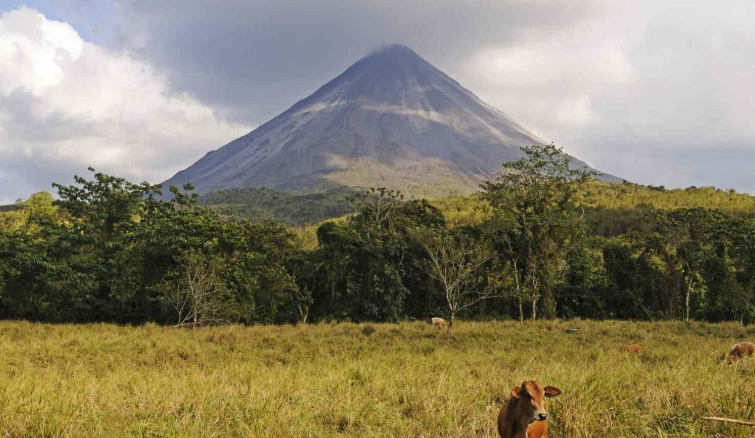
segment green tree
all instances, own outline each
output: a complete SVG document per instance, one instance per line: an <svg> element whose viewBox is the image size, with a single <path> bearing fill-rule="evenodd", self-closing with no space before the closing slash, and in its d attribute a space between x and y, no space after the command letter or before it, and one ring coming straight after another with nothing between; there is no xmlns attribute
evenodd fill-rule
<svg viewBox="0 0 755 438"><path fill-rule="evenodd" d="M554 316L552 293L557 281L561 278L566 268L565 257L573 238L584 231L584 223L579 206L581 188L594 173L589 170L572 166L572 158L561 149L551 144L522 147L525 157L505 164L495 180L483 184L483 197L492 208L491 227L500 231L494 234L507 243L503 247L508 248L504 257L511 260L518 279L520 293L526 294L526 300L531 303L531 318L536 320L538 303L542 299L542 308L546 317Z"/></svg>
<svg viewBox="0 0 755 438"><path fill-rule="evenodd" d="M706 318L711 321L734 320L744 323L752 323L755 319L755 221L749 219L729 218L723 225L716 238L718 245L715 251L705 263L704 274L708 287L708 292L706 296Z"/></svg>
<svg viewBox="0 0 755 438"><path fill-rule="evenodd" d="M405 304L410 294L409 284L413 282L419 287L412 292L416 294L428 286L419 284L416 280L422 270L415 256L422 251L409 234L415 227L444 224L442 215L426 201L404 201L398 193L384 189L374 189L354 201L356 213L343 223L327 222L319 227L317 233L320 246L319 251L324 283L315 296L319 312L338 318L350 318L356 320L372 320L395 321L404 317L406 310Z"/></svg>
<svg viewBox="0 0 755 438"><path fill-rule="evenodd" d="M406 256L406 247L399 216L399 211L403 202L400 194L386 189L377 189L354 201L357 213L344 224L327 223L318 228L318 238L323 253L331 297L329 297L336 315L357 320L372 320L397 321L403 316L405 299L409 291L402 282Z"/></svg>
<svg viewBox="0 0 755 438"><path fill-rule="evenodd" d="M670 273L681 272L684 282L684 294L685 320L689 320L691 311L691 301L697 291L702 291L705 286L702 270L707 259L717 249L721 242L718 238L724 219L724 215L717 211L701 208L672 210L668 212L655 214L647 220L654 224L650 238L649 245L659 251L667 265L677 265L669 269Z"/></svg>
<svg viewBox="0 0 755 438"><path fill-rule="evenodd" d="M122 299L114 294L113 284L121 277L122 268L131 262L121 258L128 240L124 238L133 232L139 219L160 204L155 197L161 194L160 186L147 183L135 184L120 178L101 173L89 168L94 174L91 181L79 176L74 176L75 185L65 186L54 183L60 197L59 205L71 216L70 227L66 227L61 234L60 244L66 244L70 251L66 264L76 272L89 277L93 289L80 291L83 306L89 309L90 319L114 318L120 322L128 322L130 315L129 309L122 307Z"/></svg>

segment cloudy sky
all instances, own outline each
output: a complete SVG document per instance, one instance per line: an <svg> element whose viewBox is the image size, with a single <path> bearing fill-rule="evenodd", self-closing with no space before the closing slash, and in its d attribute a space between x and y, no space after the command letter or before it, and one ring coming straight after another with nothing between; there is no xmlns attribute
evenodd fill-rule
<svg viewBox="0 0 755 438"><path fill-rule="evenodd" d="M391 43L405 44L493 106L499 108L540 137L553 142L597 168L639 183L673 187L712 185L755 193L755 7L754 1L691 2L686 0L615 2L589 0L69 0L0 0L0 205L49 188L52 181L69 182L73 173L84 174L88 166L137 181L161 182L198 158L270 119L329 80L376 47Z"/></svg>

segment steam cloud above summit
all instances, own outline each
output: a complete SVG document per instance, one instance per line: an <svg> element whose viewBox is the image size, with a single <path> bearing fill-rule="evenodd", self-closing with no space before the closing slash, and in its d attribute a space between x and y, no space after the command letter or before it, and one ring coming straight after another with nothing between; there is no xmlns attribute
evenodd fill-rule
<svg viewBox="0 0 755 438"><path fill-rule="evenodd" d="M539 137L562 146L591 165L637 182L671 186L714 185L755 192L752 165L755 160L755 132L750 121L755 105L755 66L751 61L755 56L755 7L750 0L693 4L681 0L624 2L574 1L399 0L332 0L320 2L297 0L213 1L207 0L55 0L32 0L25 3L53 19L71 23L83 38L116 57L126 52L164 81L163 97L184 96L212 112L218 124L244 125L243 132L274 116L379 45L396 42L407 45L490 104L501 109ZM47 163L28 161L9 166L0 154L0 180L10 167L18 174L42 174L11 194L3 179L0 200L27 195L30 188L47 189L51 170L69 173ZM218 136L202 146L155 164L150 180L159 180L174 170L185 166L233 138L237 135ZM127 166L116 164L106 170L130 176ZM7 0L0 7L16 7L21 1ZM84 160L71 165L78 169L94 163ZM71 135L84 138L86 132L71 128ZM0 149L19 148L16 144L0 144Z"/></svg>

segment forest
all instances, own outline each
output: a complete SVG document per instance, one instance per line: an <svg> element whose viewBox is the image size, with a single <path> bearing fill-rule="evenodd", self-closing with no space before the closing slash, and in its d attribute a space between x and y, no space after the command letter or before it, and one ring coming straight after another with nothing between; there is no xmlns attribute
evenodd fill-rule
<svg viewBox="0 0 755 438"><path fill-rule="evenodd" d="M485 183L477 195L432 201L403 198L400 193L378 188L358 193L337 192L332 211L341 216L346 202L353 213L303 228L288 224L305 222L292 208L276 209L295 219L287 221L240 217L230 210L202 205L190 186L168 188L172 199L165 200L161 186L130 181L94 171L89 178L76 176L74 185L53 184L57 197L43 191L0 211L0 318L52 322L101 322L195 326L228 323L255 324L291 324L323 321L394 322L438 316L455 320L578 318L603 319L736 321L747 325L755 321L755 203L749 195L710 188L680 190L596 182L590 172L570 166L571 158L555 145L523 147L527 158L504 164L496 180ZM250 192L253 196L276 197L276 192ZM328 211L310 207L320 221ZM215 204L231 203L221 197Z"/></svg>
<svg viewBox="0 0 755 438"><path fill-rule="evenodd" d="M342 216L350 213L354 210L351 201L359 192L347 187L328 188L321 192L307 193L287 192L263 187L259 188L245 188L224 190L213 192L199 198L198 204L212 208L220 213L250 219L254 221L275 220L291 226L300 226L310 224L316 224L325 220Z"/></svg>

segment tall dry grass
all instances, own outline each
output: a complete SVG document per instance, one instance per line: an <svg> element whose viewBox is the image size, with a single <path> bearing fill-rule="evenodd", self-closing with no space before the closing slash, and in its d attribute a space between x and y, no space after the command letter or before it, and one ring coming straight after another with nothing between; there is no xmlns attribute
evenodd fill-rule
<svg viewBox="0 0 755 438"><path fill-rule="evenodd" d="M225 437L495 437L495 418L511 389L525 380L535 379L563 390L562 396L548 400L552 437L689 437L753 437L753 429L701 420L709 415L755 420L755 360L735 366L722 365L721 357L736 340L755 340L755 329L732 324L556 321L552 322L459 322L450 337L424 323L380 324L324 324L294 327L219 327L187 331L151 325L133 328L108 325L49 325L20 322L0 322L0 434L12 437L96 436ZM638 355L622 352L623 345L638 342L644 350ZM581 330L574 335L562 332L573 325Z"/></svg>

